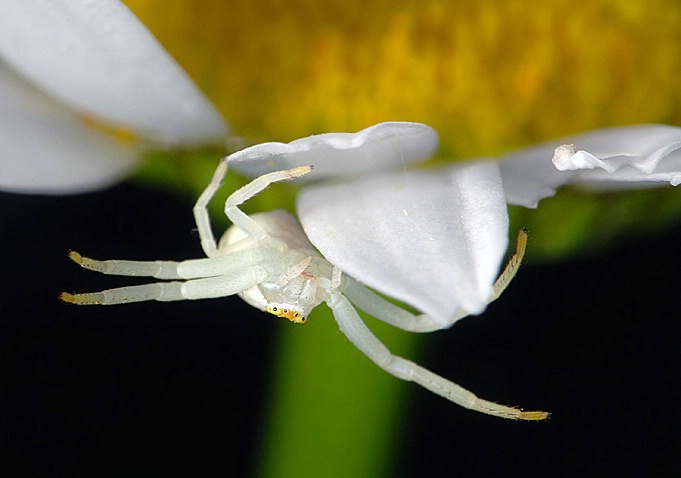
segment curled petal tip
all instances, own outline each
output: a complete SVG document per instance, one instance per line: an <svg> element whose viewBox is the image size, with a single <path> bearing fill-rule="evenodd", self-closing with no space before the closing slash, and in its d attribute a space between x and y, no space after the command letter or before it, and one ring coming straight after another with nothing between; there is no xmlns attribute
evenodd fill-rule
<svg viewBox="0 0 681 478"><path fill-rule="evenodd" d="M554 165L559 171L563 171L573 169L575 169L570 167L571 162L571 158L576 154L576 150L573 144L567 144L559 146L555 149L554 155L552 161Z"/></svg>

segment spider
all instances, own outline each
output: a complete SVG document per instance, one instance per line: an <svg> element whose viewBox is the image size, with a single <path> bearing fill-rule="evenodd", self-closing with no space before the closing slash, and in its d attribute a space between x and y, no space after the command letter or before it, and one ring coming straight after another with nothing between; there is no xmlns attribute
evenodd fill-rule
<svg viewBox="0 0 681 478"><path fill-rule="evenodd" d="M190 300L223 297L236 294L252 306L297 324L305 323L311 311L324 301L330 308L341 331L361 352L382 369L398 378L413 382L463 407L503 418L527 420L544 420L549 414L541 411L526 411L481 399L462 387L408 360L392 354L362 321L354 306L387 323L408 331L421 332L436 330L443 327L426 314L415 315L391 303L343 272L324 258L310 242L296 218L282 209L248 216L239 209L240 205L272 184L304 176L312 170L312 166L302 166L261 175L227 197L224 211L232 224L217 244L212 231L207 206L227 173L228 160L222 159L210 183L198 199L193 211L203 250L208 258L180 262L162 261L93 260L71 250L69 257L80 266L100 273L125 276L145 276L165 280L180 279L184 281L159 282L81 294L62 293L60 298L66 302L81 305L109 305L153 300L162 301ZM522 229L518 237L517 250L494 285L489 303L498 297L516 273L524 253L527 235Z"/></svg>

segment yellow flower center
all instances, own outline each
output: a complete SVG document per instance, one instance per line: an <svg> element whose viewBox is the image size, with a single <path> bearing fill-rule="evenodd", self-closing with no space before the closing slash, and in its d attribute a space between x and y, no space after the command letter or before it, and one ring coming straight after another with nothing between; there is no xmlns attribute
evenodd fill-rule
<svg viewBox="0 0 681 478"><path fill-rule="evenodd" d="M237 132L254 140L287 140L332 130L355 131L380 121L403 120L426 122L441 134L443 155L461 157L496 153L541 139L606 125L651 122L679 123L681 102L681 3L670 0L597 0L576 4L568 0L551 0L530 5L524 0L451 2L436 0L401 1L389 0L272 1L232 0L189 1L127 0L128 4L212 99Z"/></svg>

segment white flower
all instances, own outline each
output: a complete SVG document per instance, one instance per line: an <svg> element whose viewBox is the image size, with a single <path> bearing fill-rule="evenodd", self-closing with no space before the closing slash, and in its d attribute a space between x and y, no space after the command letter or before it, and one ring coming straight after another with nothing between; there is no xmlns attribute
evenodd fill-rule
<svg viewBox="0 0 681 478"><path fill-rule="evenodd" d="M602 130L555 141L510 154L499 160L475 160L431 170L406 169L409 163L428 157L437 149L438 135L429 126L413 123L381 123L356 134L334 133L313 136L288 143L264 143L230 155L230 166L252 176L300 165L316 166L308 180L352 174L357 177L341 183L321 182L303 188L297 202L298 216L310 240L329 261L362 282L387 295L403 301L430 315L445 328L464 312L479 313L485 308L509 242L507 203L533 207L567 183L596 188L639 187L662 182L681 183L681 129L669 126L647 125ZM74 192L100 187L118 179L134 166L138 147L117 143L113 137L83 126L92 119L161 144L189 144L224 139L228 133L226 124L190 79L127 8L115 0L6 0L0 4L0 189L41 192Z"/></svg>
<svg viewBox="0 0 681 478"><path fill-rule="evenodd" d="M327 260L358 280L380 292L409 304L430 315L445 328L466 312L480 313L486 306L508 245L509 227L507 203L535 207L541 199L553 195L559 186L575 183L611 189L668 182L677 185L681 174L681 128L650 125L608 129L575 136L519 151L498 160L473 160L438 169L405 169L409 163L420 159L437 146L437 137L429 126L413 123L384 123L355 134L327 134L301 139L288 144L270 143L255 146L229 156L230 166L253 176L277 169L309 164L314 165L317 178L345 174L356 169L364 173L361 177L340 183L322 182L305 187L298 196L297 212L307 236ZM369 161L375 161L388 170L366 173Z"/></svg>
<svg viewBox="0 0 681 478"><path fill-rule="evenodd" d="M139 153L139 142L127 144L86 125L92 121L132 132L143 139L167 145L193 144L224 139L228 133L227 126L213 107L191 80L138 19L120 2L112 0L3 0L0 4L0 188L13 191L55 193L81 191L101 187L118 179L132 168Z"/></svg>

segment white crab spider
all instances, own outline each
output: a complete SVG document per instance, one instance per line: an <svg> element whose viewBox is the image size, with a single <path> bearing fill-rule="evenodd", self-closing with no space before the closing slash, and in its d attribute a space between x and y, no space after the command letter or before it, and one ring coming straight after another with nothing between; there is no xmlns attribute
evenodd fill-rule
<svg viewBox="0 0 681 478"><path fill-rule="evenodd" d="M106 274L185 280L125 287L94 293L75 294L63 293L60 297L67 302L82 305L108 305L151 300L168 301L222 297L237 294L253 306L296 323L304 323L312 310L323 301L331 308L340 329L355 346L382 369L399 378L417 383L427 389L464 407L504 418L530 420L542 420L548 416L547 412L522 410L483 400L456 384L404 358L393 355L362 321L353 304L366 312L387 323L408 331L430 331L443 327L427 315L415 315L385 300L324 259L311 244L296 219L287 212L279 210L248 216L237 207L275 182L292 179L309 173L312 167L304 166L264 174L232 194L226 201L225 213L233 223L217 245L212 231L206 207L227 172L227 161L222 159L212 180L195 205L194 214L206 258L180 262L160 261L145 262L118 260L98 261L84 257L73 250L69 257L83 267ZM495 284L490 302L496 299L516 273L524 252L526 236L521 230L517 251Z"/></svg>

